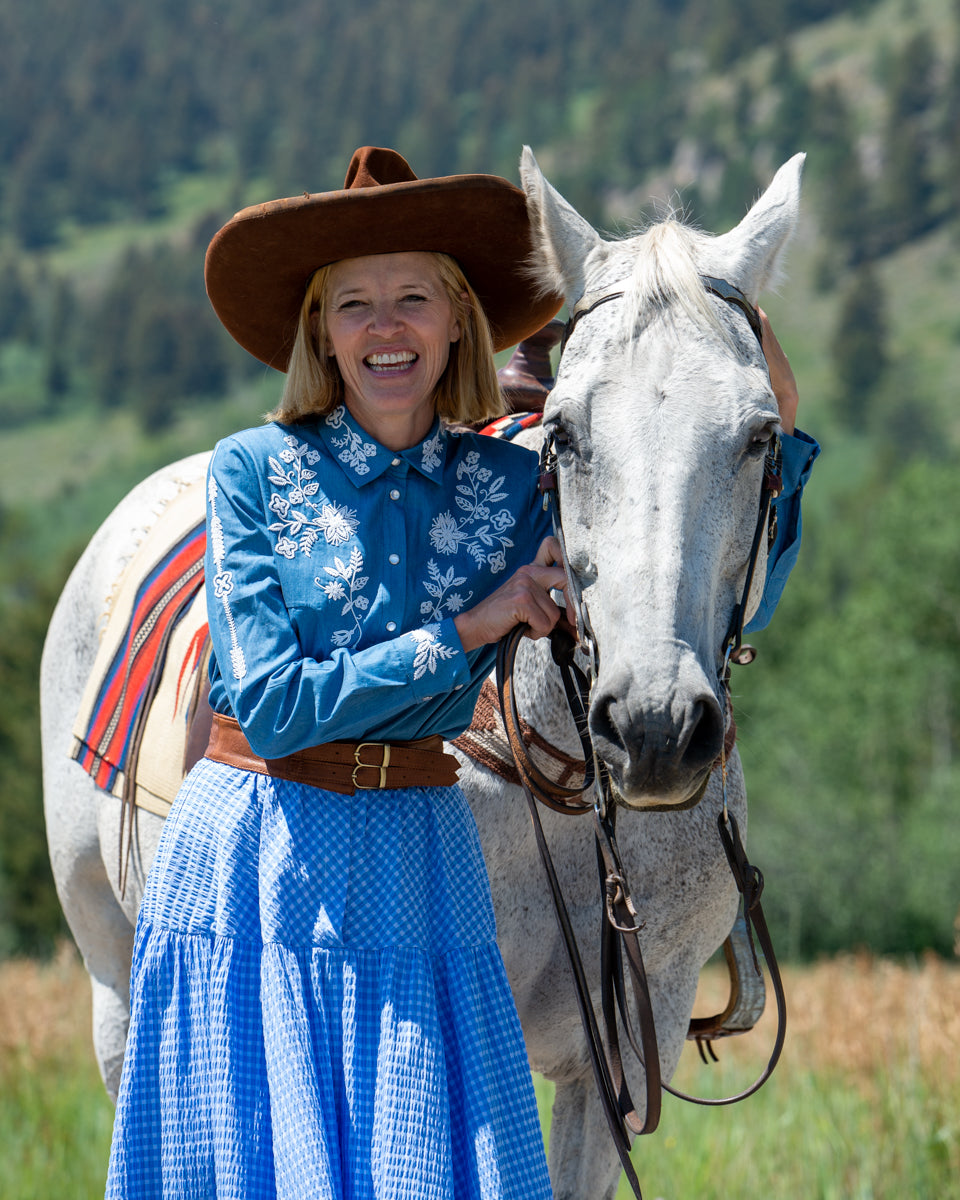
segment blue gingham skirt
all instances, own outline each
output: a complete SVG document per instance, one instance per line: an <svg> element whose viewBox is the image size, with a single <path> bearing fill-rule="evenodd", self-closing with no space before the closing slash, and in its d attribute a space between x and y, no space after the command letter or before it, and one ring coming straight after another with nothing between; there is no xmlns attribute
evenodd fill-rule
<svg viewBox="0 0 960 1200"><path fill-rule="evenodd" d="M203 760L193 768L167 820L140 911L134 952L130 1023L106 1191L107 1198L256 1200L545 1200L551 1196L532 1084L518 1019L498 949L487 877L472 815L459 787L338 795Z"/></svg>

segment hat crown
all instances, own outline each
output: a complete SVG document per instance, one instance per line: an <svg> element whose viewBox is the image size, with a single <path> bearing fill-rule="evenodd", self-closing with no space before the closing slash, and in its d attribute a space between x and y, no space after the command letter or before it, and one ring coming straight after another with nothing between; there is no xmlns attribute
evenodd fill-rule
<svg viewBox="0 0 960 1200"><path fill-rule="evenodd" d="M350 163L344 183L344 190L374 187L414 181L418 179L404 158L393 149L367 146L355 151Z"/></svg>

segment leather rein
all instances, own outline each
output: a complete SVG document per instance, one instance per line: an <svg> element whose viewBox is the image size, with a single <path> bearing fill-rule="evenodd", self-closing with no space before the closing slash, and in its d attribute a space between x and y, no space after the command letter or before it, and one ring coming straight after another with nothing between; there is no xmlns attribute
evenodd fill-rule
<svg viewBox="0 0 960 1200"><path fill-rule="evenodd" d="M569 788L545 777L526 751L513 682L516 655L527 626L517 625L498 645L496 676L501 713L529 810L538 847L574 978L577 1002L595 1079L605 1116L625 1173L635 1196L641 1200L640 1186L629 1156L631 1135L651 1133L659 1126L662 1090L693 1103L711 1106L731 1104L755 1093L771 1075L784 1045L786 1021L785 998L777 961L760 900L764 876L747 859L736 820L727 805L726 762L732 743L721 751L722 806L717 829L740 895L742 914L730 937L739 936L759 980L762 1012L762 975L751 933L755 934L766 960L777 1003L778 1025L774 1049L760 1077L741 1093L718 1099L697 1098L674 1089L662 1079L654 1015L638 936L643 928L630 894L615 834L617 803L605 766L594 751L588 728L589 692L599 666L599 652L579 583L568 562L561 521L555 431L548 431L542 448L539 485L545 507L551 506L554 534L559 542L575 619L575 631L564 621L551 636L551 649L582 748L584 777L582 788ZM540 820L538 803L567 816L592 813L603 908L601 928L601 1029L595 1013L577 941ZM742 643L746 611L765 532L771 545L776 527L770 504L781 490L779 437L775 435L767 452L757 522L740 599L734 608L722 648L718 684L727 701L730 662L752 662L753 650ZM731 999L722 1014L691 1019L687 1037L716 1060L711 1041L751 1029L759 1012L745 1017L732 963L731 939L724 945L731 974ZM641 1121L624 1075L618 1016L628 1041L644 1069L646 1095ZM758 312L741 291L724 280L700 276L706 290L741 309L762 345L762 330ZM561 355L579 320L603 304L623 296L623 290L585 294L573 308L561 342ZM575 659L577 648L587 655L587 671ZM707 779L696 795L683 808L698 803L706 787ZM626 972L630 977L634 1012L628 1000Z"/></svg>

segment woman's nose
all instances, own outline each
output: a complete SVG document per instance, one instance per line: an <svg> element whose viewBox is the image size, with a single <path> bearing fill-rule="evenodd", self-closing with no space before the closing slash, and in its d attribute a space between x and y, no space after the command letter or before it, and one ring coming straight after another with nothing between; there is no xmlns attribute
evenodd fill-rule
<svg viewBox="0 0 960 1200"><path fill-rule="evenodd" d="M401 323L398 307L392 302L375 303L371 308L369 326L371 331L382 336L395 331Z"/></svg>

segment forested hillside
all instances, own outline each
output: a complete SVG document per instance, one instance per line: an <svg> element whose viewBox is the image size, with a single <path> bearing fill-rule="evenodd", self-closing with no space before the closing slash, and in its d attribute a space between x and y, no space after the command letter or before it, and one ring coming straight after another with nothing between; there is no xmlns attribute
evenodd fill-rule
<svg viewBox="0 0 960 1200"><path fill-rule="evenodd" d="M796 368L803 397L801 421L826 447L807 501L802 559L756 665L736 674L741 744L753 800L750 843L768 878L767 906L794 956L865 943L880 951L950 950L960 894L960 846L954 814L960 722L960 534L954 497L960 430L955 384L960 368L960 0L602 0L528 0L522 5L434 0L356 0L350 5L283 0L159 0L149 7L110 0L36 0L0 8L0 435L4 439L0 484L0 953L48 946L58 929L42 834L35 686L44 627L70 564L110 507L148 471L254 419L274 401L278 377L247 358L218 326L202 290L202 253L213 229L242 203L340 186L351 151L360 144L395 145L420 175L493 170L514 179L521 144L530 143L552 182L600 228L622 232L669 203L718 232L736 221L782 160L801 148L808 152L802 222L782 294L763 298Z"/></svg>

